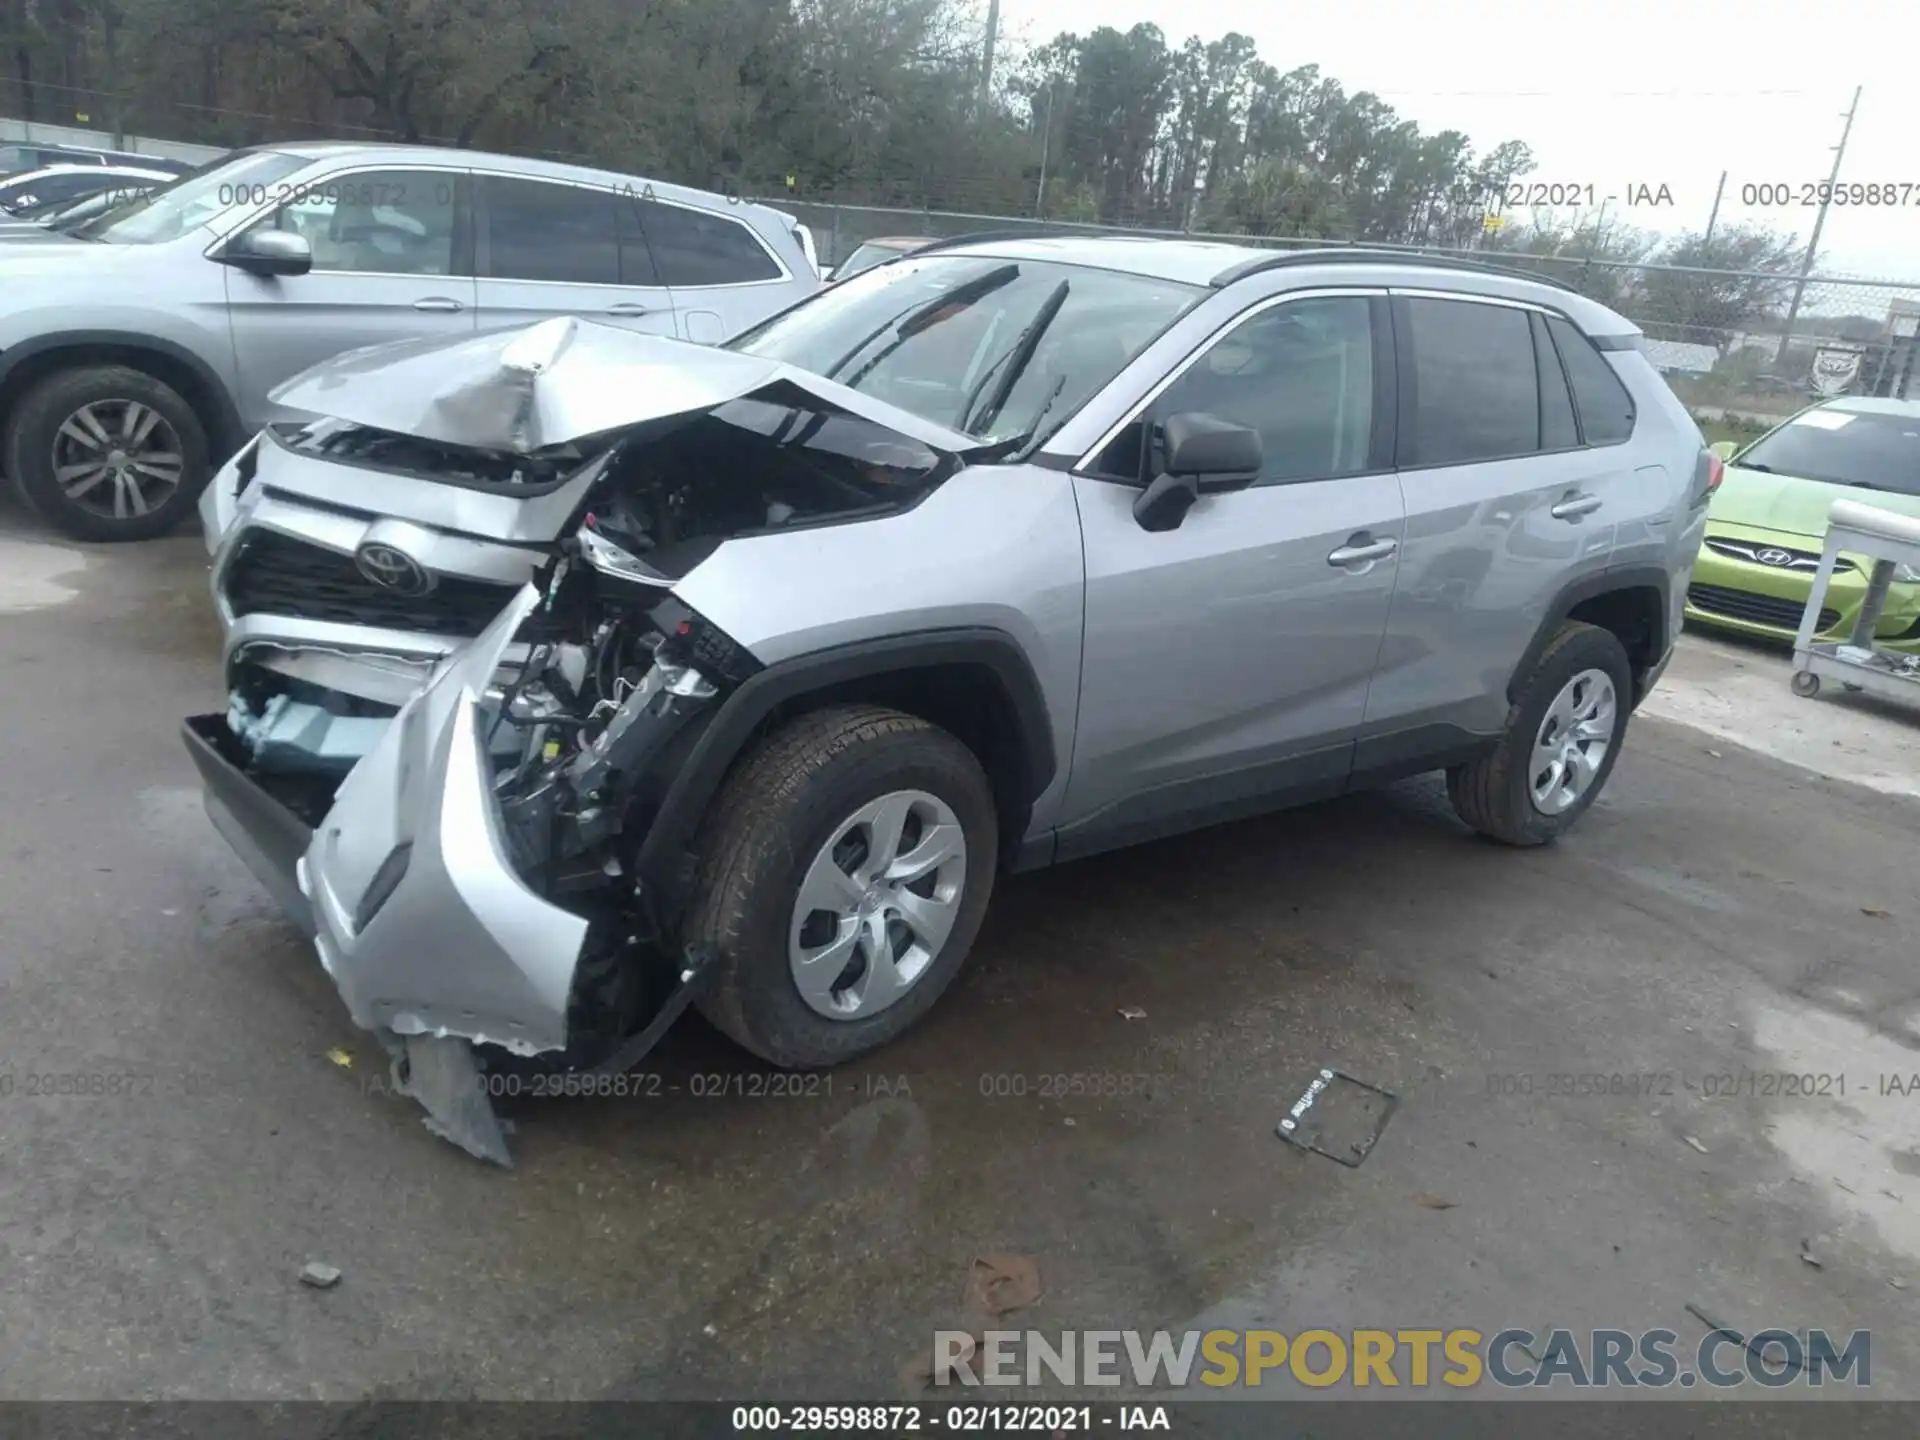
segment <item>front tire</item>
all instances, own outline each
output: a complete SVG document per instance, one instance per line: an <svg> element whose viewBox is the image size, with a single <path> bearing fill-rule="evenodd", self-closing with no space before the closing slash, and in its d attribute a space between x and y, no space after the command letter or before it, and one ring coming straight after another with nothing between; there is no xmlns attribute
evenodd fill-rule
<svg viewBox="0 0 1920 1440"><path fill-rule="evenodd" d="M714 952L717 982L699 1006L708 1019L743 1048L784 1069L812 1070L840 1064L896 1039L933 1005L966 959L987 907L997 866L997 820L991 785L972 752L951 734L904 712L864 705L830 707L804 715L767 738L729 777L702 830L700 875L682 938Z"/></svg>
<svg viewBox="0 0 1920 1440"><path fill-rule="evenodd" d="M143 540L168 534L192 511L211 474L209 443L203 422L177 392L154 376L126 366L88 366L47 375L29 388L16 404L6 433L5 469L33 509L63 533L81 541L108 542Z"/></svg>
<svg viewBox="0 0 1920 1440"><path fill-rule="evenodd" d="M1478 833L1505 844L1526 847L1543 845L1566 833L1593 802L1609 778L1623 742L1631 708L1632 678L1629 660L1618 638L1608 631L1582 622L1567 622L1553 637L1518 691L1499 744L1491 753L1447 772L1449 795L1457 815Z"/></svg>

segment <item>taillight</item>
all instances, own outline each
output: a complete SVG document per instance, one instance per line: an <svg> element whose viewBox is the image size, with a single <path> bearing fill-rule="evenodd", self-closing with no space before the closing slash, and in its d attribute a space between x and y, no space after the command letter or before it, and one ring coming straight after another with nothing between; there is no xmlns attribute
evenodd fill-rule
<svg viewBox="0 0 1920 1440"><path fill-rule="evenodd" d="M1708 504L1724 479L1725 467L1721 457L1709 449L1702 448L1696 468L1695 487L1691 501L1692 507L1698 509Z"/></svg>

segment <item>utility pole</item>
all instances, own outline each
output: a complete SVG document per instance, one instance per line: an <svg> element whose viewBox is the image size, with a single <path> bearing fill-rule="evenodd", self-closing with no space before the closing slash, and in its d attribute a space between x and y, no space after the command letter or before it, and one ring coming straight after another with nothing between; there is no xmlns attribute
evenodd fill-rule
<svg viewBox="0 0 1920 1440"><path fill-rule="evenodd" d="M1723 170L1719 179L1715 197L1703 238L1703 250L1710 249L1727 178L1728 172Z"/></svg>
<svg viewBox="0 0 1920 1440"><path fill-rule="evenodd" d="M1049 80L1043 128L1043 142L1036 196L1035 213L1037 218L1044 219L1044 203L1055 91L1057 87L1057 76Z"/></svg>
<svg viewBox="0 0 1920 1440"><path fill-rule="evenodd" d="M1000 0L990 0L985 34L981 86L979 100L979 113L983 119L989 111L997 37L1000 15Z"/></svg>
<svg viewBox="0 0 1920 1440"><path fill-rule="evenodd" d="M1849 110L1845 113L1843 131L1838 144L1834 149L1834 159L1828 182L1821 199L1774 360L1776 368L1781 365L1801 306L1808 277L1815 262L1819 240L1831 201L1832 190L1837 183L1862 90L1857 85Z"/></svg>

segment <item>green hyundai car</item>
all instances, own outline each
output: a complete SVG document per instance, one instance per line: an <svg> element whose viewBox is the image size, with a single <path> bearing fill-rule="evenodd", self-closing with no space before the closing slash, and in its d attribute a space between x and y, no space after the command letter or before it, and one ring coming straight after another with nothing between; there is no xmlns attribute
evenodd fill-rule
<svg viewBox="0 0 1920 1440"><path fill-rule="evenodd" d="M1741 450L1728 441L1713 447L1727 467L1711 502L1705 536L1688 591L1687 619L1704 625L1789 642L1795 639L1822 555L1830 505L1839 497L1920 518L1920 401L1849 397L1823 402L1800 412ZM1920 654L1920 572L1901 566L1876 630L1877 641L1901 652ZM1870 563L1842 555L1819 616L1819 635L1838 640L1850 634L1868 583Z"/></svg>

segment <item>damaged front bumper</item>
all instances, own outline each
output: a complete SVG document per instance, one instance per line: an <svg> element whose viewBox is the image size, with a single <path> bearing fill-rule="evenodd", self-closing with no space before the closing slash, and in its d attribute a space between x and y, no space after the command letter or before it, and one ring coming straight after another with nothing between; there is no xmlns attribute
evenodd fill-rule
<svg viewBox="0 0 1920 1440"><path fill-rule="evenodd" d="M264 774L224 715L202 715L186 721L186 742L204 780L207 810L214 824L310 938L356 1024L378 1034L394 1055L399 1086L428 1106L430 1128L481 1157L507 1164L506 1145L479 1083L472 1045L495 1045L522 1057L561 1051L568 1046L569 1002L590 922L533 892L510 861L494 794L488 740L499 702L491 683L505 652L542 598L530 583L486 630L393 718L327 801L320 777Z"/></svg>

